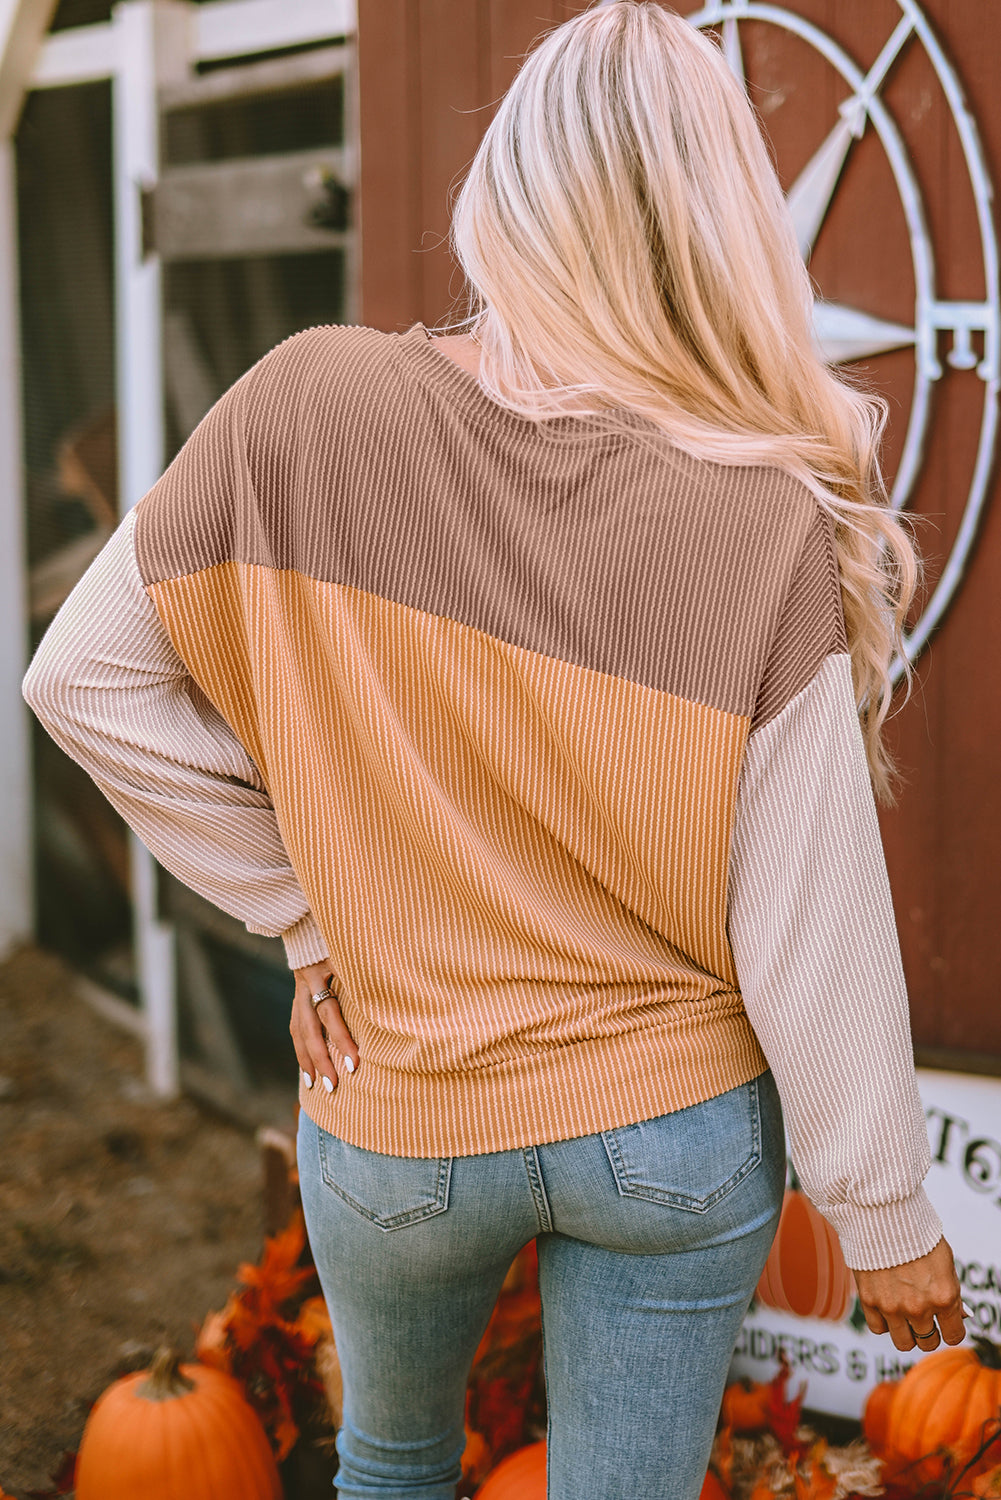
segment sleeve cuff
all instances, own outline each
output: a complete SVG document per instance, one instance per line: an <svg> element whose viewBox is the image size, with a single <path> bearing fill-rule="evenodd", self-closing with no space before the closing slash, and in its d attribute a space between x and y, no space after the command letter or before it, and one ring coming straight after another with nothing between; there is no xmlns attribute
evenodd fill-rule
<svg viewBox="0 0 1001 1500"><path fill-rule="evenodd" d="M328 943L311 912L307 912L301 919L281 934L285 948L289 969L295 969L321 962L328 957Z"/></svg>
<svg viewBox="0 0 1001 1500"><path fill-rule="evenodd" d="M898 1265L917 1259L930 1252L943 1236L943 1224L922 1186L907 1198L886 1204L867 1206L849 1203L825 1206L823 1212L838 1234L846 1262L850 1268L857 1270L876 1270Z"/></svg>

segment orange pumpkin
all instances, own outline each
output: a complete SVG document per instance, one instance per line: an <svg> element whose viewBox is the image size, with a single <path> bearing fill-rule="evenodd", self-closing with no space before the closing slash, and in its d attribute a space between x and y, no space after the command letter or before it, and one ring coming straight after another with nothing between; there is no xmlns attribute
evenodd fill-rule
<svg viewBox="0 0 1001 1500"><path fill-rule="evenodd" d="M477 1500L546 1500L546 1441L540 1441L519 1450L505 1458L487 1477L483 1485L477 1492Z"/></svg>
<svg viewBox="0 0 1001 1500"><path fill-rule="evenodd" d="M244 1500L281 1500L283 1491L275 1459L261 1423L235 1378L199 1363L180 1365L178 1355L164 1346L157 1352L150 1370L131 1374L115 1382L97 1399L85 1426L76 1462L75 1500L217 1500L238 1495Z"/></svg>
<svg viewBox="0 0 1001 1500"><path fill-rule="evenodd" d="M476 1500L546 1500L546 1441L540 1441L511 1454L494 1469L477 1492ZM707 1475L702 1488L700 1500L730 1500L727 1492L711 1470Z"/></svg>
<svg viewBox="0 0 1001 1500"><path fill-rule="evenodd" d="M966 1477L971 1479L996 1467L1001 1459L1001 1350L986 1339L974 1338L971 1345L942 1349L922 1359L902 1378L890 1403L883 1456L894 1472L913 1464L920 1469L920 1478L936 1478L948 1468L959 1470L976 1459Z"/></svg>
<svg viewBox="0 0 1001 1500"><path fill-rule="evenodd" d="M883 1457L886 1451L886 1445L891 1409L900 1385L898 1381L884 1381L874 1387L867 1398L862 1421L864 1435L873 1453L878 1457Z"/></svg>
<svg viewBox="0 0 1001 1500"><path fill-rule="evenodd" d="M771 1413L771 1386L766 1383L757 1383L741 1380L727 1386L724 1392L721 1411L721 1419L724 1426L729 1427L737 1434L760 1431L768 1426Z"/></svg>
<svg viewBox="0 0 1001 1500"><path fill-rule="evenodd" d="M757 1297L768 1306L804 1317L841 1321L849 1310L854 1294L854 1280L844 1260L835 1231L797 1188L785 1192L782 1212L776 1236L757 1289Z"/></svg>

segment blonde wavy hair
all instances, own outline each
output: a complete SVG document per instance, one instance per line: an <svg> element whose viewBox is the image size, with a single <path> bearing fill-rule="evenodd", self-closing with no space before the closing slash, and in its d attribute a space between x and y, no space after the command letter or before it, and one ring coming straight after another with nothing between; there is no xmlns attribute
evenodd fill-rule
<svg viewBox="0 0 1001 1500"><path fill-rule="evenodd" d="M544 35L530 52L486 132L453 208L452 246L466 278L465 316L445 320L452 330L468 329L481 345L480 382L494 401L528 418L587 413L602 420L623 406L654 421L681 450L719 463L778 465L800 477L833 518L857 705L875 792L891 802L893 768L880 732L893 694L890 667L895 650L904 662L903 627L919 569L909 534L889 506L877 452L888 413L886 401L825 364L812 339L813 291L777 177L754 112L715 40L651 0L616 0L586 11Z"/></svg>

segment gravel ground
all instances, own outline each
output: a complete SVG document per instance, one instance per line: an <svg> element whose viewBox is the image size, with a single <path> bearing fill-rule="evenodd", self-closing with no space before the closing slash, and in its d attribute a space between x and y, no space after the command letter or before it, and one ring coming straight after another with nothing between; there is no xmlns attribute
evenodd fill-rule
<svg viewBox="0 0 1001 1500"><path fill-rule="evenodd" d="M252 1132L208 1113L187 1097L160 1104L146 1094L140 1045L75 998L70 971L50 955L24 948L0 967L0 1386L0 1488L20 1500L32 1489L46 1489L64 1451L77 1449L89 1405L115 1377L146 1365L156 1345L167 1338L190 1359L196 1331L207 1311L223 1306L240 1260L257 1260L264 1239L261 1159ZM287 1131L294 1134L294 1090L289 1093Z"/></svg>

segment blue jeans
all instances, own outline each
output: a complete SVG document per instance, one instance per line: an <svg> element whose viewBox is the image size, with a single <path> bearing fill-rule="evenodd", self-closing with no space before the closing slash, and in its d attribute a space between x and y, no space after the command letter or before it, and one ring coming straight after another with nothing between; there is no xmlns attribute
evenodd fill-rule
<svg viewBox="0 0 1001 1500"><path fill-rule="evenodd" d="M772 1242L782 1201L786 1161L781 1110L771 1073L713 1099L636 1125L556 1143L467 1157L431 1159L384 1156L343 1143L300 1112L297 1147L301 1191L307 1227L342 1366L345 1392L336 1493L345 1500L452 1500L460 1473L464 1426L464 1392L472 1359L513 1256L532 1238L538 1239L548 1411L548 1500L698 1500L733 1346Z"/></svg>

